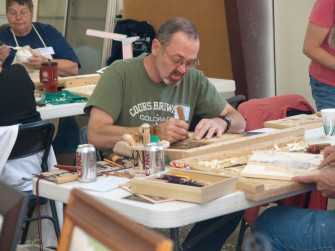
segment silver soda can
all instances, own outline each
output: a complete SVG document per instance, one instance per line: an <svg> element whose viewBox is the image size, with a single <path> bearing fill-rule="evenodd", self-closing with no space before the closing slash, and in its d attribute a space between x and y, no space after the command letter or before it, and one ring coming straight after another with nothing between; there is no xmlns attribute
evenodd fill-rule
<svg viewBox="0 0 335 251"><path fill-rule="evenodd" d="M77 169L78 181L83 182L92 182L96 180L96 151L95 147L91 144L82 144L77 147L76 154Z"/></svg>
<svg viewBox="0 0 335 251"><path fill-rule="evenodd" d="M164 153L163 147L161 143L148 143L144 151L144 161L146 176L148 176L158 172L163 171L165 170Z"/></svg>

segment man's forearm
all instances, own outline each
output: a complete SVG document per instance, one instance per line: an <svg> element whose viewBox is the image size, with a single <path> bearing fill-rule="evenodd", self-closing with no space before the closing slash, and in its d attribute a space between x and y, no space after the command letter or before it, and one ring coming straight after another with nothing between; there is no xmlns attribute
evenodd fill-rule
<svg viewBox="0 0 335 251"><path fill-rule="evenodd" d="M92 144L97 148L102 149L113 149L113 148L118 141L123 140L123 136L124 134L138 132L138 127L124 127L116 126L112 125L114 126L107 126L96 128L88 126L88 142Z"/></svg>

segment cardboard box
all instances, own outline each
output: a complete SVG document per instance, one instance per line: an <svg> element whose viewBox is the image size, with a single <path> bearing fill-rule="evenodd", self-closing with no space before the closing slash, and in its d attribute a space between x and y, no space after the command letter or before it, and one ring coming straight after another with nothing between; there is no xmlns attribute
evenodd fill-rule
<svg viewBox="0 0 335 251"><path fill-rule="evenodd" d="M190 171L174 169L170 169L167 171L140 179L135 178L131 180L131 191L136 194L142 194L163 197L178 200L199 203L204 203L231 193L236 190L238 180L237 177L228 177L217 174L213 174L196 171ZM200 187L170 183L166 183L159 180L155 180L155 178L163 174L178 176L188 176L190 179L199 183L207 183L207 185Z"/></svg>

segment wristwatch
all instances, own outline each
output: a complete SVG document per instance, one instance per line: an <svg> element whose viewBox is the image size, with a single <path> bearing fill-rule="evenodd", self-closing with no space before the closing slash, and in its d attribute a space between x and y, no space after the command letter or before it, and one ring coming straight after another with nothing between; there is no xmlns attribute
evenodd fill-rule
<svg viewBox="0 0 335 251"><path fill-rule="evenodd" d="M224 132L225 133L230 129L231 125L231 120L228 116L224 115L222 115L218 116L218 117L224 120L227 124L227 126Z"/></svg>

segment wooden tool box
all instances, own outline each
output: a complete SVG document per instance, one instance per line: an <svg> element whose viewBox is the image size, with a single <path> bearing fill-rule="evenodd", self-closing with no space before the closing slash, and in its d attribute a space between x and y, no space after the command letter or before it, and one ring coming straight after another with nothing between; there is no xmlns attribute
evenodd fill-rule
<svg viewBox="0 0 335 251"><path fill-rule="evenodd" d="M229 177L222 175L206 173L204 172L170 169L170 170L141 179L137 179L135 178L131 180L131 192L138 194L152 195L172 199L185 201L199 203L204 203L223 196L232 192L236 189L238 179L235 177ZM168 183L163 182L160 180L154 179L163 174L175 176L184 176L193 181L204 184L204 187L199 187L187 185Z"/></svg>
<svg viewBox="0 0 335 251"><path fill-rule="evenodd" d="M217 147L224 150L214 152L208 151L209 153L181 159L173 161L183 166L186 162L190 166L191 170L213 173L220 173L220 174L232 177L239 177L238 187L246 192L246 197L251 200L256 200L256 201L291 192L304 188L313 188L313 184L305 184L289 181L266 179L240 177L240 173L247 163L248 160L255 150L274 150L283 149L284 152L288 144L303 142L304 128L288 128L265 134L252 136L247 139L240 139L232 141Z"/></svg>

